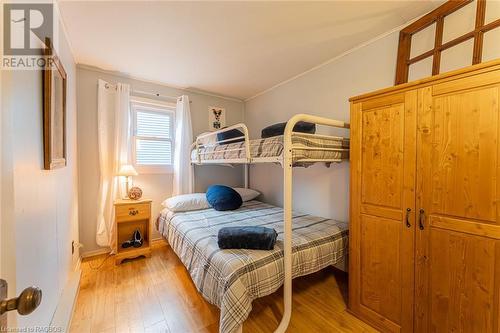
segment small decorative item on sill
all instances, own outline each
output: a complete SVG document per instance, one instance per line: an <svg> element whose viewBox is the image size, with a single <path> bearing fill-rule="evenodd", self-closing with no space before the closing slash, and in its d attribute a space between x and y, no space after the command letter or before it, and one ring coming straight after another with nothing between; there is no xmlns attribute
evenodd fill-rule
<svg viewBox="0 0 500 333"><path fill-rule="evenodd" d="M132 187L129 191L128 193L128 197L133 200L139 200L142 196L143 192L142 191L139 187Z"/></svg>

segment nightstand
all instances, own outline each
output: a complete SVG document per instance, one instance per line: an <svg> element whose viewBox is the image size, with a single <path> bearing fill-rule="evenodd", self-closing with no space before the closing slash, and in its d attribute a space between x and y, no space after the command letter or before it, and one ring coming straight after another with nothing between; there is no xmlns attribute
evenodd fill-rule
<svg viewBox="0 0 500 333"><path fill-rule="evenodd" d="M114 201L115 211L116 235L115 264L119 264L125 259L136 258L142 256L147 257L151 257L151 206L152 200L147 199L137 200L124 199ZM133 247L125 248L120 247L122 243L130 239L136 229L139 229L143 238L143 245L138 248Z"/></svg>

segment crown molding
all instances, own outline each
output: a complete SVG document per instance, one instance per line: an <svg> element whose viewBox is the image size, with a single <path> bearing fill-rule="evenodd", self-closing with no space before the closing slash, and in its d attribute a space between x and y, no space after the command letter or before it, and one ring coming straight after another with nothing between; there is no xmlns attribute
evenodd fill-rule
<svg viewBox="0 0 500 333"><path fill-rule="evenodd" d="M124 78L143 82L161 86L167 88L179 90L183 92L197 94L217 98L231 101L240 103L244 103L245 100L234 97L222 95L202 90L191 88L167 84L163 82L159 81L151 80L140 77L135 76L122 72L103 69L92 65L82 63L78 63L76 67L83 69Z"/></svg>

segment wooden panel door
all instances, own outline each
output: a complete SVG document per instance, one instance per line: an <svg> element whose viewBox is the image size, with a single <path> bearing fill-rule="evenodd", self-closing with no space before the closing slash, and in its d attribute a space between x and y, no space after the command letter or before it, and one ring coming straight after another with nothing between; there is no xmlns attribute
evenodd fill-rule
<svg viewBox="0 0 500 333"><path fill-rule="evenodd" d="M413 328L413 312L415 205L416 127L417 95L416 90L352 104L351 117L351 205L350 246L350 310L358 316L384 331L399 332L410 332Z"/></svg>
<svg viewBox="0 0 500 333"><path fill-rule="evenodd" d="M419 89L417 149L417 203L419 226L416 231L415 308L415 332L499 332L500 238L500 223L498 206L500 173L498 140L499 124L499 85L478 86L482 81L473 76L475 84L471 85L468 78Z"/></svg>

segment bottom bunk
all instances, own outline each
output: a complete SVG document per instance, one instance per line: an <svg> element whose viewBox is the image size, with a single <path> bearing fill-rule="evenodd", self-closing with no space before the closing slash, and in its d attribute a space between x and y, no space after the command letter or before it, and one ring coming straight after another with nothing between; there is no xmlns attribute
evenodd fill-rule
<svg viewBox="0 0 500 333"><path fill-rule="evenodd" d="M273 293L282 285L284 280L283 263L283 209L257 201L247 201L236 211L217 211L212 208L186 212L174 212L164 209L157 220L157 227L188 270L195 285L204 298L221 309L219 332L229 333L237 331L250 313L253 300ZM342 263L347 255L348 243L348 231L346 223L299 213L293 213L293 278L316 272L328 266ZM274 250L269 251L251 250L220 250L217 244L218 230L224 226L264 226L275 229L279 234Z"/></svg>

